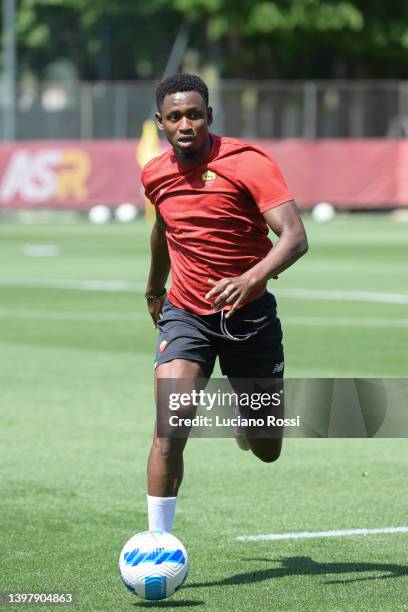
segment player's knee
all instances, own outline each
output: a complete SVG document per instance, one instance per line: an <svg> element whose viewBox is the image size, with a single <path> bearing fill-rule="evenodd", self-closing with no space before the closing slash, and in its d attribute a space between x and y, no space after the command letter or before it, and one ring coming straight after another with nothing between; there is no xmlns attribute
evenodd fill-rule
<svg viewBox="0 0 408 612"><path fill-rule="evenodd" d="M280 456L282 448L281 441L274 441L274 444L266 443L266 439L261 441L257 440L254 444L251 444L251 449L254 455L258 458L263 462L268 463L272 463L278 460Z"/></svg>
<svg viewBox="0 0 408 612"><path fill-rule="evenodd" d="M267 463L271 463L277 461L280 455L280 451L276 451L278 452L269 453L265 453L259 454L257 455L259 459L263 462Z"/></svg>
<svg viewBox="0 0 408 612"><path fill-rule="evenodd" d="M280 451L268 452L267 453L263 452L255 452L253 451L256 456L263 462L268 463L276 462L280 455Z"/></svg>

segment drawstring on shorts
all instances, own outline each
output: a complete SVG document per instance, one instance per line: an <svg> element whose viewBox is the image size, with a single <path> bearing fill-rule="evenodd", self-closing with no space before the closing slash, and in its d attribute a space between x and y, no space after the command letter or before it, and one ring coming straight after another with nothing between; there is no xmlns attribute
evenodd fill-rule
<svg viewBox="0 0 408 612"><path fill-rule="evenodd" d="M246 340L255 334L257 332L252 332L243 336L235 336L230 333L227 328L227 322L225 316L225 312L223 309L221 312L220 325L220 329L222 334L235 341L242 341Z"/></svg>

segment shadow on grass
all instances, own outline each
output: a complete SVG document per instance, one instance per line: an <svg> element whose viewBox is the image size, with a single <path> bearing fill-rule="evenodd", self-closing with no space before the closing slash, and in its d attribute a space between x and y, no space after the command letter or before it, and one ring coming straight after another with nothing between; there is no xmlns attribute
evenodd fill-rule
<svg viewBox="0 0 408 612"><path fill-rule="evenodd" d="M374 575L361 577L357 576L350 578L327 580L325 584L345 584L358 581L383 579L400 577L408 575L408 566L395 564L362 562L358 563L322 563L305 556L279 558L277 560L262 557L241 559L246 562L253 561L271 563L281 563L280 567L274 567L237 574L218 581L195 583L188 583L184 588L198 588L205 587L250 584L281 577L304 575L313 576L327 576L347 574L360 574L370 572Z"/></svg>
<svg viewBox="0 0 408 612"><path fill-rule="evenodd" d="M205 601L189 600L175 600L167 599L169 600L155 601L150 601L134 602L132 605L138 608L173 608L194 606L205 605Z"/></svg>

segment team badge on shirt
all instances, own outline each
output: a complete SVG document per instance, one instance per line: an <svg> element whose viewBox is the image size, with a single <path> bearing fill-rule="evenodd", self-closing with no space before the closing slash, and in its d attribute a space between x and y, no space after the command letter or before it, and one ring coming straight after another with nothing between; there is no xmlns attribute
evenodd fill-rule
<svg viewBox="0 0 408 612"><path fill-rule="evenodd" d="M209 170L206 170L202 175L202 179L206 184L209 183L213 182L216 178L217 175L213 172Z"/></svg>

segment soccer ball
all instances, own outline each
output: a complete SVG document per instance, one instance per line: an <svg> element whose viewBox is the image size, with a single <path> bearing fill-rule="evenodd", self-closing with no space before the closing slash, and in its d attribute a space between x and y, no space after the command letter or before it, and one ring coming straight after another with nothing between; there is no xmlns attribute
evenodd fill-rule
<svg viewBox="0 0 408 612"><path fill-rule="evenodd" d="M103 205L98 205L91 208L88 215L89 219L93 224L102 225L106 223L110 220L111 212L107 206Z"/></svg>
<svg viewBox="0 0 408 612"><path fill-rule="evenodd" d="M158 600L166 598L174 594L185 582L188 572L188 556L183 544L172 534L159 530L142 532L135 535L127 542L120 553L119 562L119 572L122 580L127 589L134 594L148 600Z"/></svg>
<svg viewBox="0 0 408 612"><path fill-rule="evenodd" d="M322 202L315 205L312 211L312 216L315 221L319 223L324 223L333 220L336 214L336 211L332 204L326 202Z"/></svg>

